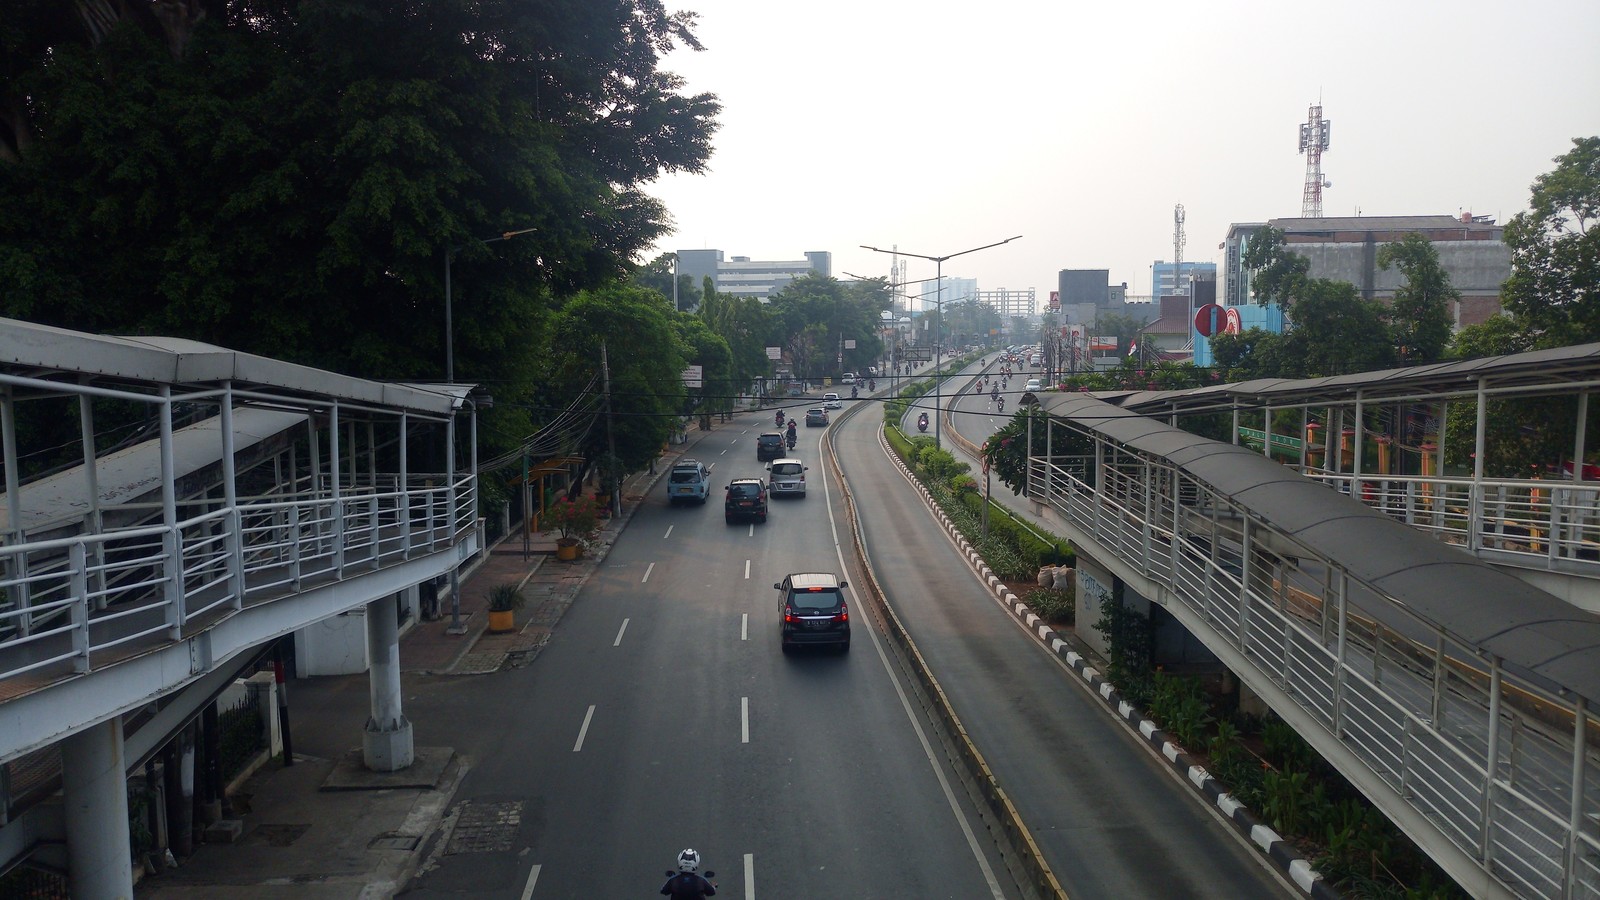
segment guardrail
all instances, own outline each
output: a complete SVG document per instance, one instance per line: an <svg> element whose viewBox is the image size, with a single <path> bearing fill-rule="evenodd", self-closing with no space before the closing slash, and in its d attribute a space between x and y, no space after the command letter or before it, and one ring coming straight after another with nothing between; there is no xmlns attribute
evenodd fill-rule
<svg viewBox="0 0 1600 900"><path fill-rule="evenodd" d="M1095 548L1083 548L1101 560L1116 560L1142 575L1184 623L1248 680L1268 682L1320 735L1306 734L1319 751L1336 747L1368 770L1413 812L1410 826L1434 828L1463 857L1518 895L1554 898L1600 897L1600 781L1586 775L1600 766L1592 741L1598 729L1582 705L1513 679L1493 664L1485 671L1472 647L1460 645L1375 590L1342 574L1335 561L1325 560L1176 466L1066 422L1095 452L1028 460L1028 495L1057 509ZM1402 626L1390 627L1359 614L1382 603ZM1480 492L1479 508L1495 508Z"/></svg>
<svg viewBox="0 0 1600 900"><path fill-rule="evenodd" d="M439 487L419 476L395 490L331 497L327 491L285 499L279 497L203 512L169 526L150 525L0 547L0 681L57 668L57 676L87 672L122 657L132 648L175 641L249 603L284 599L310 581L337 580L448 546L474 527L475 479L467 476Z"/></svg>

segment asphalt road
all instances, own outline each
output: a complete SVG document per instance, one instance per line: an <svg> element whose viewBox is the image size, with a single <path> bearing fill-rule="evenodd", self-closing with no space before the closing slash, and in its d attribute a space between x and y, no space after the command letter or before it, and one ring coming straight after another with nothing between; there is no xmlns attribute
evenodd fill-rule
<svg viewBox="0 0 1600 900"><path fill-rule="evenodd" d="M992 597L942 531L931 525L922 503L888 464L875 432L880 418L862 415L843 424L834 434L843 470L858 496L868 553L881 582L982 753L1013 800L1061 883L1073 899L1140 897L1282 897L1290 890L1234 832L1192 797L1171 771L1110 715L1053 654L1038 645ZM1004 420L989 413L990 400L968 392L955 399L958 427L969 440L980 441ZM957 376L946 383L953 389L971 380Z"/></svg>
<svg viewBox="0 0 1600 900"><path fill-rule="evenodd" d="M723 524L720 488L733 476L762 474L752 439L771 422L754 417L704 436L692 454L714 466L711 504L669 508L662 483L635 515L603 566L562 621L555 638L530 667L484 676L479 684L504 702L473 742L472 767L457 797L457 842L466 839L460 825L468 821L489 849L438 855L402 896L551 898L653 895L679 848L696 847L728 897L1019 897L957 784L953 789L921 734L922 712L905 702L859 611L852 651L782 654L778 646L776 581L790 571L842 571L816 446L821 429L804 429L796 454L811 464L808 497L775 501L767 524Z"/></svg>

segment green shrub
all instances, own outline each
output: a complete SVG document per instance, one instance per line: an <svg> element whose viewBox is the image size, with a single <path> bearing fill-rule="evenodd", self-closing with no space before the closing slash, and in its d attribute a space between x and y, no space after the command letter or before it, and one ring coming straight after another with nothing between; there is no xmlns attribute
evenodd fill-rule
<svg viewBox="0 0 1600 900"><path fill-rule="evenodd" d="M919 469L932 481L947 482L953 476L967 472L971 467L957 460L951 452L936 447L923 449L918 458Z"/></svg>
<svg viewBox="0 0 1600 900"><path fill-rule="evenodd" d="M884 429L886 438L891 447L906 464L910 465L913 457L913 442L898 428L891 425Z"/></svg>
<svg viewBox="0 0 1600 900"><path fill-rule="evenodd" d="M1027 606L1046 621L1055 624L1064 624L1069 625L1075 623L1075 596L1072 590L1038 588L1028 592L1025 598Z"/></svg>

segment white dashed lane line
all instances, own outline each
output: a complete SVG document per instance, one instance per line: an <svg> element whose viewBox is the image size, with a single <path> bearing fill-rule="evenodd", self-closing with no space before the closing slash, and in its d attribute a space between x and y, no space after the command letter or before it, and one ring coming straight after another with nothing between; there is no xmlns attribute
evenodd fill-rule
<svg viewBox="0 0 1600 900"><path fill-rule="evenodd" d="M744 854L744 896L745 900L754 900L755 896L755 890L753 866L753 854Z"/></svg>
<svg viewBox="0 0 1600 900"><path fill-rule="evenodd" d="M542 866L536 863L532 867L527 881L521 895L521 900L531 900L533 895ZM746 855L747 871L746 880L748 886L749 882L748 861L750 856Z"/></svg>
<svg viewBox="0 0 1600 900"><path fill-rule="evenodd" d="M587 731L590 725L596 706L591 704L588 708L579 731L575 744L573 748L573 752L580 752L583 746Z"/></svg>
<svg viewBox="0 0 1600 900"><path fill-rule="evenodd" d="M741 743L749 744L749 708L748 697L741 697Z"/></svg>
<svg viewBox="0 0 1600 900"><path fill-rule="evenodd" d="M618 631L613 643L614 647L619 646L630 620L630 619L624 618Z"/></svg>
<svg viewBox="0 0 1600 900"><path fill-rule="evenodd" d="M747 581L750 578L751 560L747 559L745 562L744 573L744 577Z"/></svg>
<svg viewBox="0 0 1600 900"><path fill-rule="evenodd" d="M754 522L749 525L747 536L752 537L754 536Z"/></svg>
<svg viewBox="0 0 1600 900"><path fill-rule="evenodd" d="M663 536L664 540L669 538L672 532L676 525L671 525L673 526L669 526Z"/></svg>
<svg viewBox="0 0 1600 900"><path fill-rule="evenodd" d="M742 614L741 629L741 641L745 641L748 640L748 613Z"/></svg>
<svg viewBox="0 0 1600 900"><path fill-rule="evenodd" d="M646 583L656 563L652 562L647 567L641 580L641 583Z"/></svg>

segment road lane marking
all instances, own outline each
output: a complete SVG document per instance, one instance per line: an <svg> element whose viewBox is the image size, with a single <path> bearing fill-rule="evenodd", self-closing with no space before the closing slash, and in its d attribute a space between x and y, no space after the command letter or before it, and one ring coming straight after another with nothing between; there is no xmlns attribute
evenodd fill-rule
<svg viewBox="0 0 1600 900"><path fill-rule="evenodd" d="M630 620L629 618L624 618L618 631L613 643L614 647L619 646Z"/></svg>
<svg viewBox="0 0 1600 900"><path fill-rule="evenodd" d="M727 451L727 449L723 449L725 450L720 451L719 455L725 455Z"/></svg>
<svg viewBox="0 0 1600 900"><path fill-rule="evenodd" d="M648 566L641 580L641 583L646 583L654 567L655 563L651 562Z"/></svg>
<svg viewBox="0 0 1600 900"><path fill-rule="evenodd" d="M747 581L750 578L751 560L747 559L745 562L744 577Z"/></svg>
<svg viewBox="0 0 1600 900"><path fill-rule="evenodd" d="M749 744L749 710L748 697L741 697L741 743Z"/></svg>
<svg viewBox="0 0 1600 900"><path fill-rule="evenodd" d="M891 682L952 812L995 900L1004 900L1004 894L993 871L981 849L971 826L963 812L912 706L880 641L876 629L869 626L865 629ZM837 559L841 572L847 570L836 518L833 511L830 480L824 477L823 482L827 511ZM871 570L870 545L864 524L858 522L865 566Z"/></svg>
<svg viewBox="0 0 1600 900"><path fill-rule="evenodd" d="M747 854L744 854L744 896L745 900L754 900L755 896L753 865L753 854Z"/></svg>
<svg viewBox="0 0 1600 900"><path fill-rule="evenodd" d="M521 896L521 900L530 900L533 894L542 866L538 864L533 865Z"/></svg>
<svg viewBox="0 0 1600 900"><path fill-rule="evenodd" d="M664 540L669 538L672 532L676 525L670 525L663 536Z"/></svg>
<svg viewBox="0 0 1600 900"><path fill-rule="evenodd" d="M596 706L591 704L588 708L579 732L572 752L580 752L584 742L587 730L589 728Z"/></svg>
<svg viewBox="0 0 1600 900"><path fill-rule="evenodd" d="M748 528L748 532L747 536L752 537L754 536L754 524L755 523L751 522Z"/></svg>
<svg viewBox="0 0 1600 900"><path fill-rule="evenodd" d="M748 613L742 614L741 633L741 640L744 641L748 639Z"/></svg>

